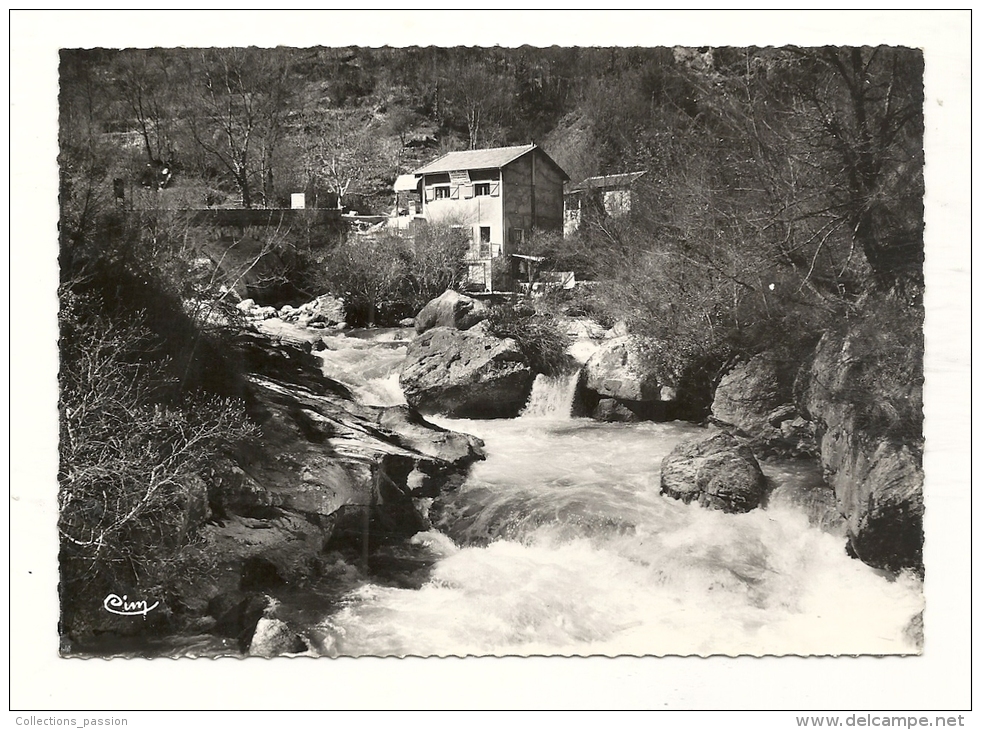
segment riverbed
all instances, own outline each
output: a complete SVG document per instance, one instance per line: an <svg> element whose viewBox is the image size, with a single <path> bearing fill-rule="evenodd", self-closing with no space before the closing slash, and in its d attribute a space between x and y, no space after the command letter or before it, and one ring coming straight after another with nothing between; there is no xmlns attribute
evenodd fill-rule
<svg viewBox="0 0 981 730"><path fill-rule="evenodd" d="M492 420L430 419L444 427L483 438L488 459L473 466L466 482L431 505L432 529L413 536L411 547L425 566L417 582L394 586L392 580L359 580L323 615L312 620L317 654L334 656L481 655L668 655L904 654L918 651L904 629L923 606L921 581L912 576L889 577L846 555L844 537L817 464L808 462L766 463L763 468L773 487L766 507L744 514L723 514L659 495L659 462L682 440L705 432L703 428L683 422L614 424L571 418L570 379L540 380L521 418ZM362 401L375 406L403 403L396 375L410 335L390 330L325 338L324 373L346 383Z"/></svg>

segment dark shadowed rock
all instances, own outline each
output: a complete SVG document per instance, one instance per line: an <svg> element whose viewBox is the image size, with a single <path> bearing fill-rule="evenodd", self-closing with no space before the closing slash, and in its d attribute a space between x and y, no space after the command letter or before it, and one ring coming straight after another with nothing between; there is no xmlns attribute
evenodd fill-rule
<svg viewBox="0 0 981 730"><path fill-rule="evenodd" d="M724 432L703 438L681 443L663 460L661 467L661 493L681 500L687 503L694 501L704 506L729 512L747 512L759 506L766 490L766 480L758 463L749 448L741 444L730 434Z"/></svg>
<svg viewBox="0 0 981 730"><path fill-rule="evenodd" d="M797 364L780 360L771 354L764 353L736 366L721 379L715 391L711 409L712 420L749 438L756 454L789 456L810 455L816 454L814 431L810 423L801 418L794 404L793 381L797 371Z"/></svg>
<svg viewBox="0 0 981 730"><path fill-rule="evenodd" d="M531 391L534 375L517 343L511 339L501 339L481 333L439 327L419 336L410 344L400 376L400 383L408 403L422 413L436 413L465 418L510 418L519 415Z"/></svg>
<svg viewBox="0 0 981 730"><path fill-rule="evenodd" d="M447 290L443 294L427 303L420 312L416 315L414 325L417 333L421 334L429 330L439 327L445 327L462 330L466 330L483 320L489 314L489 309L485 303L451 290Z"/></svg>
<svg viewBox="0 0 981 730"><path fill-rule="evenodd" d="M607 422L633 422L642 420L639 416L629 409L621 402L614 398L600 398L595 408L592 413L592 417L597 420Z"/></svg>
<svg viewBox="0 0 981 730"><path fill-rule="evenodd" d="M244 595L236 593L224 593L215 597L208 606L208 612L216 621L214 630L217 635L235 639L240 649L245 650L251 643L257 624L272 603L267 596L256 594Z"/></svg>

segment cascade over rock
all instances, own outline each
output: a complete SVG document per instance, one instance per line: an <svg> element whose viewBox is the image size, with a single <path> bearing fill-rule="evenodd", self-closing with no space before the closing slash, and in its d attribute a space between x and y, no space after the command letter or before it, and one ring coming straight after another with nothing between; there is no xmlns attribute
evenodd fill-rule
<svg viewBox="0 0 981 730"><path fill-rule="evenodd" d="M750 449L728 433L722 432L703 438L682 442L661 462L661 493L681 500L687 503L694 501L703 506L728 512L747 512L759 506L766 489L766 480L760 467Z"/></svg>
<svg viewBox="0 0 981 730"><path fill-rule="evenodd" d="M822 462L827 480L834 490L841 513L846 520L849 550L866 564L893 571L909 568L922 571L923 515L923 475L921 445L900 443L865 426L852 396L859 363L851 352L849 338L827 334L818 345L810 369L800 375L805 386L802 399L807 413L816 424ZM920 386L907 384L910 389Z"/></svg>
<svg viewBox="0 0 981 730"><path fill-rule="evenodd" d="M438 327L419 336L410 344L400 376L400 383L408 403L422 413L438 413L461 418L510 418L519 415L531 391L534 375L521 349L513 339L501 339L487 334L483 328L467 331Z"/></svg>
<svg viewBox="0 0 981 730"><path fill-rule="evenodd" d="M488 316L489 312L488 306L483 302L448 289L443 294L427 303L414 318L414 325L417 333L421 334L429 330L439 327L447 327L466 331Z"/></svg>

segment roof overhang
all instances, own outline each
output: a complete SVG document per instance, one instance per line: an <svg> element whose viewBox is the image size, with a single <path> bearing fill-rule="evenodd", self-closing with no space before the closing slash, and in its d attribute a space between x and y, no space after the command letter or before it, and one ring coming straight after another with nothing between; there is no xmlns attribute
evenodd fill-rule
<svg viewBox="0 0 981 730"><path fill-rule="evenodd" d="M394 184L394 190L397 192L402 192L413 191L417 189L419 182L419 178L412 174L404 174L397 177Z"/></svg>

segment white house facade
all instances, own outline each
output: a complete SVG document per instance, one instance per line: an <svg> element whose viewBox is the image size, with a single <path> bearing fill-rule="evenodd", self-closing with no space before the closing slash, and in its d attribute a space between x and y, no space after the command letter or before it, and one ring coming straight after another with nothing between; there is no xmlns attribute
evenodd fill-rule
<svg viewBox="0 0 981 730"><path fill-rule="evenodd" d="M491 290L492 261L517 250L532 230L561 230L563 222L563 186L569 177L539 146L525 145L448 153L408 175L399 176L395 188L400 200L390 225L398 229L407 229L413 221L423 220L467 229L471 240L469 281L476 287Z"/></svg>

